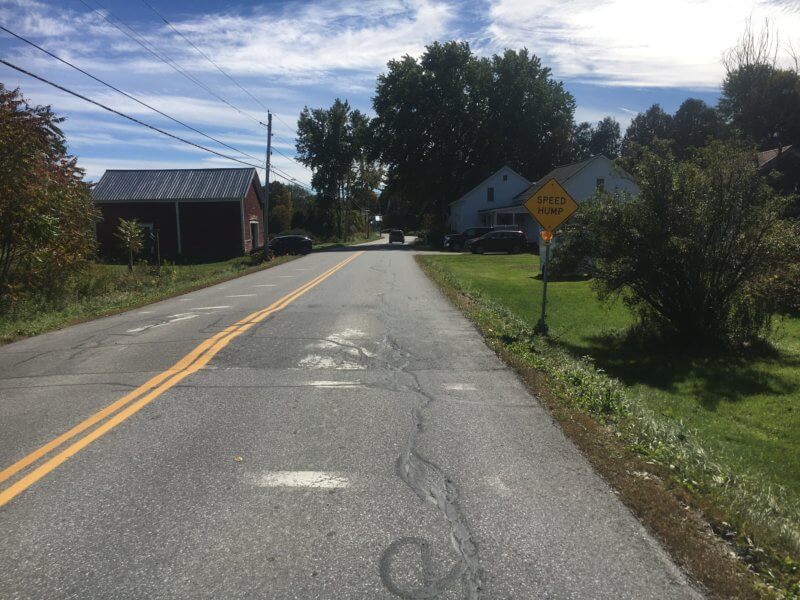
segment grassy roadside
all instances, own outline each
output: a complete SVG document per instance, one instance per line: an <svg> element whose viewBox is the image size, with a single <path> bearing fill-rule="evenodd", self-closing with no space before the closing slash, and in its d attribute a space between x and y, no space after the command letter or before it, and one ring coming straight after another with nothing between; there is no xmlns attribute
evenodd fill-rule
<svg viewBox="0 0 800 600"><path fill-rule="evenodd" d="M279 257L267 262L258 262L250 257L238 257L230 260L201 264L164 266L160 268L147 265L137 265L133 273L129 273L126 265L93 264L84 272L74 278L59 298L36 302L25 302L15 308L10 314L0 315L0 344L6 343L96 318L121 312L282 264L296 257Z"/></svg>
<svg viewBox="0 0 800 600"><path fill-rule="evenodd" d="M800 506L793 482L800 474L788 467L798 457L792 441L798 433L791 416L775 421L778 408L797 405L796 368L791 336L779 337L777 355L752 361L756 366L670 356L666 349L622 353L620 332L633 321L622 304L599 304L586 281L561 282L550 288L552 340L532 337L532 325L538 317L541 284L535 276L536 257L419 256L422 267L481 330L491 346L520 372L598 469L613 484L629 507L661 538L680 564L717 597L796 597L800 592L797 558L800 545ZM763 378L784 383L761 394ZM739 555L739 561L730 561L731 549ZM798 323L782 323L791 332ZM715 403L703 402L708 396L718 399ZM717 382L719 388L701 385ZM757 383L747 387L748 377ZM710 535L709 522L717 535ZM773 435L763 435L768 426Z"/></svg>

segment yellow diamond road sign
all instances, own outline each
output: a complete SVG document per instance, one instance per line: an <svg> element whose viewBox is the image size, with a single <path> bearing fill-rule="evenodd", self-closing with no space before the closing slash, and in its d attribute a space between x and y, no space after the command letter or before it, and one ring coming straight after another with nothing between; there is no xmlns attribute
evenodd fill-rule
<svg viewBox="0 0 800 600"><path fill-rule="evenodd" d="M572 215L578 208L577 203L555 179L550 179L524 202L524 206L544 230L552 232Z"/></svg>

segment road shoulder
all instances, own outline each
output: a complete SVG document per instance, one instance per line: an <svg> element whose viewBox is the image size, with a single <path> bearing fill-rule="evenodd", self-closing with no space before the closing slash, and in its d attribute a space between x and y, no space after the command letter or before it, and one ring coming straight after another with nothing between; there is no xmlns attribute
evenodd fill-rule
<svg viewBox="0 0 800 600"><path fill-rule="evenodd" d="M618 438L612 429L562 399L552 391L553 387L546 375L535 369L510 350L501 333L485 326L477 317L482 307L428 267L417 256L417 263L425 274L434 282L452 304L474 323L491 349L516 372L527 387L554 419L623 502L663 546L677 565L711 597L724 598L752 598L773 597L771 590L737 559L731 547L716 535L709 522L713 520L713 508L703 504L682 487L674 483L662 467L637 455Z"/></svg>

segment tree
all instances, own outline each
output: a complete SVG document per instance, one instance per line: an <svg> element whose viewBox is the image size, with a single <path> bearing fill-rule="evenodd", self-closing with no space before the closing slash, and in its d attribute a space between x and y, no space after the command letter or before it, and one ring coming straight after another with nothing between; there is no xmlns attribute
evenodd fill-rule
<svg viewBox="0 0 800 600"><path fill-rule="evenodd" d="M642 147L648 147L657 139L669 139L671 134L672 117L662 109L659 104L654 104L646 111L638 114L634 117L626 131L622 147L624 154L627 145L635 144Z"/></svg>
<svg viewBox="0 0 800 600"><path fill-rule="evenodd" d="M73 272L83 267L94 252L95 242L93 227L98 215L92 203L89 188L83 181L83 171L77 167L76 159L66 154L66 142L58 126L64 119L55 115L49 106L30 106L18 90L9 91L0 83L0 301L7 307L17 296L38 293L55 293Z"/></svg>
<svg viewBox="0 0 800 600"><path fill-rule="evenodd" d="M571 157L575 101L537 57L529 54L527 50L507 51L490 59L475 56L466 42L448 42L431 44L418 60L409 56L389 62L387 72L379 76L376 93L373 99L375 140L379 140L378 156L386 169L386 179L393 201L405 203L418 220L426 215L441 228L449 203L505 163L533 179Z"/></svg>
<svg viewBox="0 0 800 600"><path fill-rule="evenodd" d="M727 73L722 85L722 97L719 103L719 111L727 123L734 127L738 134L764 149L779 147L785 144L796 143L800 136L800 75L796 69L782 69L777 66L778 44L768 21L760 31L755 31L749 23L739 43L727 52L723 61Z"/></svg>
<svg viewBox="0 0 800 600"><path fill-rule="evenodd" d="M585 121L575 125L572 135L571 144L572 148L571 155L571 161L579 161L588 158L592 155L591 144L594 130L590 123Z"/></svg>
<svg viewBox="0 0 800 600"><path fill-rule="evenodd" d="M599 122L597 126L592 132L589 144L589 151L590 155L602 154L609 158L614 159L619 156L621 140L620 124L612 117L608 116Z"/></svg>
<svg viewBox="0 0 800 600"><path fill-rule="evenodd" d="M645 152L636 172L642 193L636 198L608 197L585 203L570 226L592 236L588 243L575 244L595 262L595 280L602 295L622 294L627 304L637 311L648 328L692 344L718 345L748 343L765 333L772 311L778 308L769 290L771 283L800 258L797 254L797 235L780 217L787 200L777 195L757 172L750 150L717 142L699 151L691 161L678 162L663 143Z"/></svg>
<svg viewBox="0 0 800 600"><path fill-rule="evenodd" d="M130 220L120 219L114 234L128 258L128 266L129 272L133 272L134 255L142 251L144 244L144 230L135 218Z"/></svg>
<svg viewBox="0 0 800 600"><path fill-rule="evenodd" d="M683 102L672 118L671 137L674 141L673 150L678 158L687 158L692 150L703 147L712 140L717 139L721 136L723 128L721 119L718 112L700 99L689 98Z"/></svg>

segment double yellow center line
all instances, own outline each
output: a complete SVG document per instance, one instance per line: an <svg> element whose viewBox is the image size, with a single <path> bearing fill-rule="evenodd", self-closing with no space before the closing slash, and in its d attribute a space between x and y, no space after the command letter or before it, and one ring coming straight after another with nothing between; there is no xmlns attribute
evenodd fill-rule
<svg viewBox="0 0 800 600"><path fill-rule="evenodd" d="M91 429L87 434L48 459L0 492L0 506L4 505L81 450L136 413L159 396L190 375L203 368L214 356L234 339L271 315L283 309L314 287L363 254L361 250L267 307L249 315L204 341L173 365L123 397L89 417L66 432L52 440L0 472L0 484L15 476L72 439Z"/></svg>

